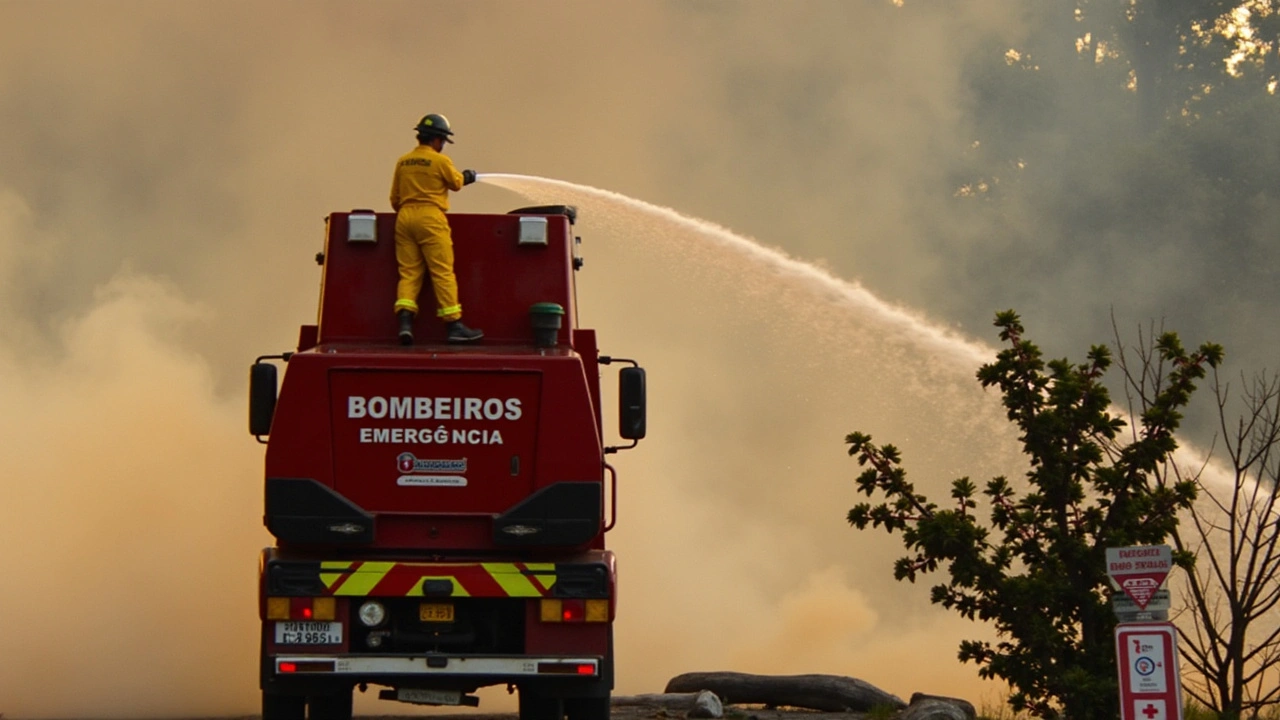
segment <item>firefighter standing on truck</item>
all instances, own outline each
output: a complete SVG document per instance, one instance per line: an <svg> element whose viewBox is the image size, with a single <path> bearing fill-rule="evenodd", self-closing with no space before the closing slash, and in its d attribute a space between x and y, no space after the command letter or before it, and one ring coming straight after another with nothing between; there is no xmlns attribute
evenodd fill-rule
<svg viewBox="0 0 1280 720"><path fill-rule="evenodd" d="M417 299L424 281L424 275L429 271L437 305L437 316L447 324L447 339L451 344L478 341L483 335L482 330L470 328L461 322L462 309L458 299L457 279L453 270L454 256L449 224L445 214L449 210L448 193L475 181L477 175L471 170L458 171L450 159L442 153L445 142L452 143L452 133L447 117L433 113L423 117L415 128L419 146L400 158L395 168L389 202L397 214L395 229L395 251L399 269L399 279L395 309L399 322L399 340L402 345L413 344L413 325L418 309Z"/></svg>

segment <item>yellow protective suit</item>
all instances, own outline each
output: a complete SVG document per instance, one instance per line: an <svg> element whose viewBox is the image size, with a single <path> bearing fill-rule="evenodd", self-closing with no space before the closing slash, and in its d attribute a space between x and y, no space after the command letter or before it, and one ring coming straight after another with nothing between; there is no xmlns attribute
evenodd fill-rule
<svg viewBox="0 0 1280 720"><path fill-rule="evenodd" d="M447 156L426 145L419 145L412 151L401 157L396 165L390 195L391 206L397 213L395 229L395 251L400 274L394 311L407 310L418 313L417 299L423 284L426 271L430 273L438 307L437 315L447 323L461 318L461 306L458 300L456 276L453 271L453 250L450 230L445 213L448 209L448 192L461 190L464 178Z"/></svg>

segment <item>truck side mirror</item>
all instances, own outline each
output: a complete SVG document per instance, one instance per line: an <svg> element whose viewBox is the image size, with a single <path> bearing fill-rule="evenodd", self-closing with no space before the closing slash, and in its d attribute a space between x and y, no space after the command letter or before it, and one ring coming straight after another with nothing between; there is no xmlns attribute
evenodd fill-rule
<svg viewBox="0 0 1280 720"><path fill-rule="evenodd" d="M629 367L619 370L619 436L628 440L642 440L646 434L646 382L645 369L638 367Z"/></svg>
<svg viewBox="0 0 1280 720"><path fill-rule="evenodd" d="M249 433L259 437L269 435L277 400L278 385L276 365L264 362L257 362L251 366L249 392Z"/></svg>

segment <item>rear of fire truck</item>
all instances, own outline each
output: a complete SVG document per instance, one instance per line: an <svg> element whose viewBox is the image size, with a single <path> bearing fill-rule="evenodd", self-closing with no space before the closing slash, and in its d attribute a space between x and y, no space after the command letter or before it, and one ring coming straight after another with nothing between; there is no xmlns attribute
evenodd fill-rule
<svg viewBox="0 0 1280 720"><path fill-rule="evenodd" d="M450 215L460 292L468 323L486 330L481 344L447 345L442 325L424 311L415 326L416 345L399 346L395 316L394 215L360 210L327 217L318 322L301 328L296 351L258 358L250 372L250 431L266 444L264 522L277 541L260 558L261 682L264 720L350 718L353 690L376 688L381 698L425 705L475 705L477 688L501 684L518 691L521 719L607 720L614 673L612 627L617 608L615 560L603 541L616 516L616 472L604 461L610 452L634 446L645 433L645 372L633 362L600 355L594 331L577 327L575 273L582 265L571 206L545 206L499 215ZM619 435L631 444L606 448L601 407L600 364L627 363L619 374Z"/></svg>

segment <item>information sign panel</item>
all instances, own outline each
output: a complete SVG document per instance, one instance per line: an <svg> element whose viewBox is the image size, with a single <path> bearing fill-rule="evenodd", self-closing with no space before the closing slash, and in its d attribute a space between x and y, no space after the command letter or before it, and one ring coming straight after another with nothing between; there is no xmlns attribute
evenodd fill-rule
<svg viewBox="0 0 1280 720"><path fill-rule="evenodd" d="M1171 606L1171 592L1167 589L1161 589L1155 593L1146 606L1146 611L1168 611ZM1141 609L1130 598L1123 594L1115 593L1111 598L1113 607L1116 612L1134 612Z"/></svg>
<svg viewBox="0 0 1280 720"><path fill-rule="evenodd" d="M1119 671L1121 716L1122 720L1182 720L1182 712L1180 678L1178 666L1177 633L1175 626L1170 623L1119 624L1116 629L1117 666Z"/></svg>
<svg viewBox="0 0 1280 720"><path fill-rule="evenodd" d="M1140 610L1144 610L1163 584L1172 567L1172 549L1166 545L1158 546L1137 546L1106 549L1107 572L1115 585L1133 600Z"/></svg>

